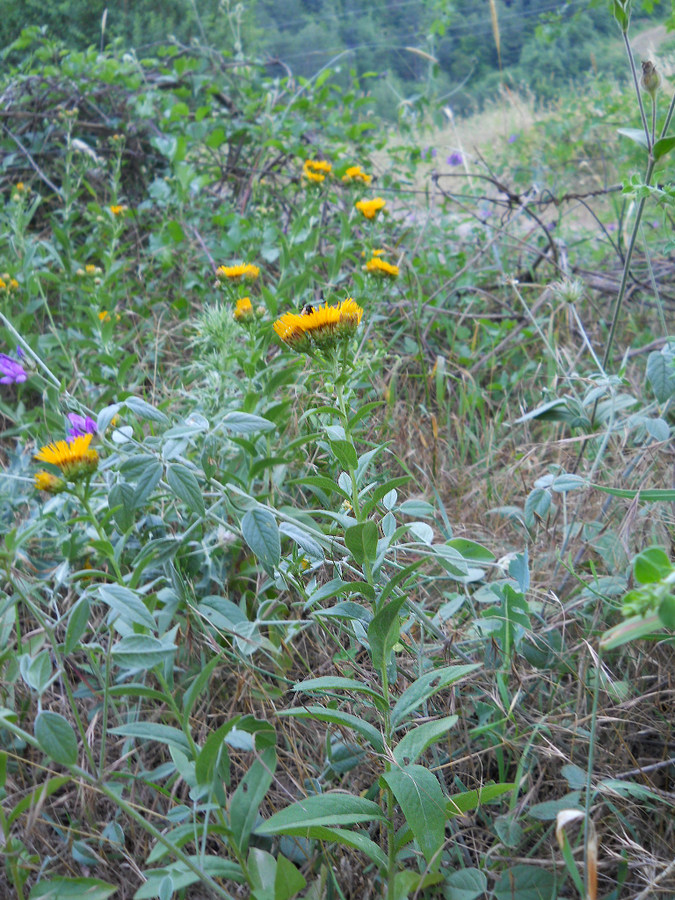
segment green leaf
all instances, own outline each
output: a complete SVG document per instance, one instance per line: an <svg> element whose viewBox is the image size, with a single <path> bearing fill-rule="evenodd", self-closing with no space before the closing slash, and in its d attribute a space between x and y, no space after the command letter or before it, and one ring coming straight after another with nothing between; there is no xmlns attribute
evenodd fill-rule
<svg viewBox="0 0 675 900"><path fill-rule="evenodd" d="M407 718L412 712L426 700L443 689L455 683L480 667L480 664L471 664L467 665L444 667L430 671L421 676L405 690L396 703L391 714L391 723L394 728Z"/></svg>
<svg viewBox="0 0 675 900"><path fill-rule="evenodd" d="M176 496L185 503L187 507L201 516L205 515L205 509L202 491L194 474L186 466L176 463L169 466L167 472L167 482Z"/></svg>
<svg viewBox="0 0 675 900"><path fill-rule="evenodd" d="M151 722L135 722L109 729L109 734L135 738L143 742L156 741L178 750L190 759L193 753L192 746L183 732L172 726Z"/></svg>
<svg viewBox="0 0 675 900"><path fill-rule="evenodd" d="M378 753L384 753L384 746L382 736L380 731L361 717L340 710L330 709L316 705L307 705L300 708L294 708L278 711L277 716L283 716L313 719L349 727L362 736L373 748Z"/></svg>
<svg viewBox="0 0 675 900"><path fill-rule="evenodd" d="M127 408L135 413L139 418L162 423L168 423L168 419L166 415L141 398L132 396L124 399L124 404Z"/></svg>
<svg viewBox="0 0 675 900"><path fill-rule="evenodd" d="M654 144L652 150L653 157L657 161L670 152L675 146L675 136L671 136L658 139Z"/></svg>
<svg viewBox="0 0 675 900"><path fill-rule="evenodd" d="M668 344L660 351L653 351L648 355L646 370L646 377L659 403L664 404L675 394L675 358L672 344Z"/></svg>
<svg viewBox="0 0 675 900"><path fill-rule="evenodd" d="M233 842L241 856L245 855L248 848L249 838L259 812L264 797L272 782L277 759L275 747L266 747L260 758L255 760L242 779L232 797L229 809L229 818Z"/></svg>
<svg viewBox="0 0 675 900"><path fill-rule="evenodd" d="M112 657L115 663L125 668L144 669L150 669L159 664L171 659L177 648L175 644L166 644L151 635L128 635L120 640L112 649Z"/></svg>
<svg viewBox="0 0 675 900"><path fill-rule="evenodd" d="M291 480L290 484L306 485L315 488L328 494L337 493L347 500L351 500L350 495L345 491L335 482L324 476L307 476L305 477Z"/></svg>
<svg viewBox="0 0 675 900"><path fill-rule="evenodd" d="M125 477L136 483L134 494L134 508L139 510L150 496L162 477L163 470L161 465L154 457L147 455L137 455L124 462L119 469Z"/></svg>
<svg viewBox="0 0 675 900"><path fill-rule="evenodd" d="M453 795L448 799L446 813L448 817L462 815L477 808L482 804L488 802L514 790L516 784L510 783L499 783L485 785L477 790L472 790Z"/></svg>
<svg viewBox="0 0 675 900"><path fill-rule="evenodd" d="M54 876L48 880L42 880L33 886L30 893L30 900L105 900L117 892L118 887L98 879L82 877L77 878L59 877Z"/></svg>
<svg viewBox="0 0 675 900"><path fill-rule="evenodd" d="M243 537L266 571L271 574L274 568L279 564L281 552L279 531L275 517L267 508L257 507L248 511L244 516L241 523Z"/></svg>
<svg viewBox="0 0 675 900"><path fill-rule="evenodd" d="M617 489L603 486L596 484L592 484L591 486L602 492L612 495L628 499L634 499L638 494L640 500L646 502L671 502L675 501L675 489L643 489L633 490Z"/></svg>
<svg viewBox="0 0 675 900"><path fill-rule="evenodd" d="M315 692L326 693L331 693L337 691L351 691L368 695L372 697L377 701L384 701L383 695L375 688L364 682L344 677L332 676L321 676L321 677L304 680L293 685L293 691L313 693Z"/></svg>
<svg viewBox="0 0 675 900"><path fill-rule="evenodd" d="M280 533L292 539L306 554L315 559L324 559L324 554L321 546L314 537L298 524L285 522L280 524L279 529Z"/></svg>
<svg viewBox="0 0 675 900"><path fill-rule="evenodd" d="M78 747L76 735L70 723L60 714L49 711L41 711L35 720L34 731L35 737L43 751L52 759L58 763L69 766L76 764L78 756Z"/></svg>
<svg viewBox="0 0 675 900"><path fill-rule="evenodd" d="M635 143L648 150L648 139L644 129L632 128L621 128L617 130L619 134L628 138Z"/></svg>
<svg viewBox="0 0 675 900"><path fill-rule="evenodd" d="M134 900L150 900L160 897L160 885L165 878L169 877L173 885L173 891L177 892L199 881L199 876L180 861L159 869L146 869L142 872L148 880L134 893ZM204 872L214 878L220 878L241 883L245 881L241 868L238 863L213 856L195 855L190 855L189 859Z"/></svg>
<svg viewBox="0 0 675 900"><path fill-rule="evenodd" d="M78 602L71 609L68 621L64 643L63 651L66 656L73 652L79 643L88 626L90 607L87 596L82 596Z"/></svg>
<svg viewBox="0 0 675 900"><path fill-rule="evenodd" d="M495 560L495 555L488 549L482 545L470 540L462 538L457 538L447 541L446 546L451 547L459 552L465 560L473 562L482 563L491 562Z"/></svg>
<svg viewBox="0 0 675 900"><path fill-rule="evenodd" d="M393 793L416 840L430 867L434 869L440 865L440 849L444 843L446 817L445 812L446 798L435 775L423 766L415 764L392 769L383 774L380 780L387 784Z"/></svg>
<svg viewBox="0 0 675 900"><path fill-rule="evenodd" d="M658 633L662 626L661 620L656 613L645 617L641 616L632 617L604 632L600 640L600 649L605 650L611 650L632 641L648 637L652 638Z"/></svg>
<svg viewBox="0 0 675 900"><path fill-rule="evenodd" d="M399 613L407 598L403 595L389 602L377 613L368 626L368 637L373 664L376 670L381 670L388 662L391 651L399 640L400 630Z"/></svg>
<svg viewBox="0 0 675 900"><path fill-rule="evenodd" d="M658 583L673 572L673 566L666 552L660 547L654 546L645 549L636 556L633 561L634 574L636 581L642 584Z"/></svg>
<svg viewBox="0 0 675 900"><path fill-rule="evenodd" d="M221 424L226 430L241 434L245 434L259 432L268 432L276 429L276 425L272 422L259 416L241 412L230 412L223 417Z"/></svg>
<svg viewBox="0 0 675 900"><path fill-rule="evenodd" d="M444 891L445 900L475 900L487 892L487 877L481 870L473 868L469 868L452 872L446 877Z"/></svg>
<svg viewBox="0 0 675 900"><path fill-rule="evenodd" d="M345 543L355 561L361 566L367 560L371 562L375 560L377 553L378 534L377 525L370 520L347 528L345 535Z"/></svg>
<svg viewBox="0 0 675 900"><path fill-rule="evenodd" d="M293 864L284 856L280 854L277 858L276 874L274 884L274 900L288 900L305 887L307 883L304 877Z"/></svg>
<svg viewBox="0 0 675 900"><path fill-rule="evenodd" d="M537 518L543 520L545 519L551 506L552 500L550 491L545 488L536 488L530 492L526 499L524 507L524 515L525 523L528 528L532 528L536 522Z"/></svg>
<svg viewBox="0 0 675 900"><path fill-rule="evenodd" d="M240 717L236 716L211 733L206 740L195 762L195 775L198 785L211 786L216 776L229 783L229 756L225 742L225 737L238 722Z"/></svg>
<svg viewBox="0 0 675 900"><path fill-rule="evenodd" d="M343 440L331 440L329 443L333 454L339 465L346 471L355 470L358 464L358 460L355 448L349 441Z"/></svg>
<svg viewBox="0 0 675 900"><path fill-rule="evenodd" d="M494 896L495 900L546 900L556 900L556 876L542 868L525 865L516 865L503 872L494 890Z"/></svg>
<svg viewBox="0 0 675 900"><path fill-rule="evenodd" d="M295 833L299 834L313 826L331 826L350 825L362 822L369 823L375 820L384 821L385 817L377 803L358 796L339 792L330 792L322 794L310 796L294 803L276 813L256 829L256 834L267 835Z"/></svg>
<svg viewBox="0 0 675 900"><path fill-rule="evenodd" d="M399 765L407 765L415 762L426 749L445 735L458 721L458 715L451 715L443 718L412 727L398 743L393 751L394 758Z"/></svg>
<svg viewBox="0 0 675 900"><path fill-rule="evenodd" d="M108 605L113 612L129 625L137 624L155 631L157 623L139 596L124 586L113 584L99 586L97 593L101 600Z"/></svg>
<svg viewBox="0 0 675 900"><path fill-rule="evenodd" d="M108 497L108 504L117 525L121 532L125 533L131 529L134 523L134 512L136 508L136 489L124 480L113 485L110 490Z"/></svg>
<svg viewBox="0 0 675 900"><path fill-rule="evenodd" d="M658 615L661 622L665 627L671 630L675 630L675 595L669 593L660 603L658 610Z"/></svg>

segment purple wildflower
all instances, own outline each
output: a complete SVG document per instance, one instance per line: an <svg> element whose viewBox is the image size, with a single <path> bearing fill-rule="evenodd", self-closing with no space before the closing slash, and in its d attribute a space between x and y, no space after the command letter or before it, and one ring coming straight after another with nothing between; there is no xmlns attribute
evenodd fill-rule
<svg viewBox="0 0 675 900"><path fill-rule="evenodd" d="M457 166L463 164L463 155L459 152L455 151L448 156L446 161L448 165L453 166Z"/></svg>
<svg viewBox="0 0 675 900"><path fill-rule="evenodd" d="M72 426L67 429L67 436L69 440L88 434L97 434L97 429L96 422L89 416L85 417L75 413L68 413L67 417Z"/></svg>
<svg viewBox="0 0 675 900"><path fill-rule="evenodd" d="M508 143L513 143L518 140L519 136L519 134L515 133L511 134L508 138Z"/></svg>
<svg viewBox="0 0 675 900"><path fill-rule="evenodd" d="M0 383L7 384L17 384L27 381L27 374L22 365L11 357L5 354L0 354L0 375L1 373Z"/></svg>

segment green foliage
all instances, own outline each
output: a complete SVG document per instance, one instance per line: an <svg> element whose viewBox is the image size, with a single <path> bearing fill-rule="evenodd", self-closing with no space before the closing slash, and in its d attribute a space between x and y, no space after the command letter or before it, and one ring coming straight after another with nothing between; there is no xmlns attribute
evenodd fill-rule
<svg viewBox="0 0 675 900"><path fill-rule="evenodd" d="M531 174L575 173L575 155L607 144L600 114L589 125L561 105L536 136L522 137L516 173L507 160L461 176L462 193L443 187L452 162L424 182L422 154L403 124L394 141L374 115L360 67L297 79L258 67L240 52L251 20L227 5L228 53L171 43L141 54L71 49L28 29L14 46L2 90L8 99L3 136L0 316L3 473L0 624L0 786L5 888L20 897L94 897L251 896L259 900L355 893L350 866L374 896L476 898L565 897L580 878L568 843L567 872L551 863L546 830L565 808L588 816L598 793L611 796L610 814L639 841L638 815L670 816L660 792L616 777L611 757L595 763L599 696L638 703L640 686L607 674L627 643L672 633L672 554L650 537L627 551L628 530L578 501L597 487L656 530L672 493L649 468L607 483L627 447L633 466L657 465L672 433L672 341L665 330L640 364L615 366L612 346L652 342L655 328L617 299L609 333L572 280L552 281L571 265L601 267L600 250L551 237L544 198L531 187ZM348 4L296 3L285 10L262 2L273 32L319 44L320 31L301 25L309 12L354 43L370 37L373 18L347 26ZM617 143L615 165L647 157L646 175L615 202L652 203L653 164L673 146L662 117L660 137L644 128L638 142ZM392 6L384 37L414 43L431 23ZM521 60L527 43L499 3L504 61ZM601 83L590 100L619 119L628 101ZM397 53L396 78L419 77L430 61ZM159 10L139 3L133 24L152 36ZM398 274L379 278L366 269L370 257L396 262ZM370 219L354 205L377 194L386 202ZM535 28L535 3L511 7ZM556 184L550 209L563 204L564 185ZM646 283L657 293L658 265ZM454 14L478 15L458 2Z"/></svg>

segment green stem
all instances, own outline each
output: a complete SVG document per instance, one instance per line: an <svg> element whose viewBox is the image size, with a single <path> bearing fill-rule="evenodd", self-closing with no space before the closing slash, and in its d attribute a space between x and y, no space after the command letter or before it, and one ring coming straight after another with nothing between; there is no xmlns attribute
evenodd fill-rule
<svg viewBox="0 0 675 900"><path fill-rule="evenodd" d="M599 651L595 671L593 702L591 717L588 758L586 778L584 828L584 866L587 896L588 896L588 849L589 823L591 804L592 778L597 724L597 717L599 701L600 683L600 677L602 662L601 651Z"/></svg>
<svg viewBox="0 0 675 900"><path fill-rule="evenodd" d="M643 126L648 144L648 149L651 155L652 142L649 128L641 94L637 71L635 65L635 63L626 31L622 32L628 57L641 116Z"/></svg>

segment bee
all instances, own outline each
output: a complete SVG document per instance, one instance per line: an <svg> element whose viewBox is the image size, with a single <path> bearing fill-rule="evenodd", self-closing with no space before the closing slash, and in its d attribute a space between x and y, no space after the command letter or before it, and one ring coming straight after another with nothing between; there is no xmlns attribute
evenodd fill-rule
<svg viewBox="0 0 675 900"><path fill-rule="evenodd" d="M300 311L300 315L310 315L315 311L315 307L311 303L307 303L302 306Z"/></svg>

